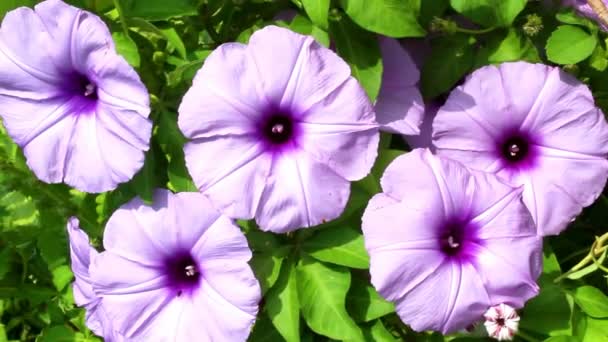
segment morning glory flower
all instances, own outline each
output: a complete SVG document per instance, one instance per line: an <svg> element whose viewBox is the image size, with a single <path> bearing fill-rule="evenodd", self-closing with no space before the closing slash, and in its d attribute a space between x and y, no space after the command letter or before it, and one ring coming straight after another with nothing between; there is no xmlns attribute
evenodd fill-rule
<svg viewBox="0 0 608 342"><path fill-rule="evenodd" d="M261 295L260 287L248 263L252 255L245 237L233 221L217 212L205 196L199 193L184 193L174 194L166 190L159 190L155 193L153 206L147 206L139 197L119 208L110 218L105 229L103 242L105 250L93 259L89 268L92 287L114 329L128 340L145 341L246 341L255 320Z"/></svg>
<svg viewBox="0 0 608 342"><path fill-rule="evenodd" d="M492 307L484 314L485 319L484 326L485 326L489 336L499 341L512 340L515 334L518 330L519 322L520 318L515 309L508 305L503 303L500 304Z"/></svg>
<svg viewBox="0 0 608 342"><path fill-rule="evenodd" d="M539 289L535 282L542 269L542 239L537 236L533 220L522 201L522 190L508 186L493 175L477 171L470 171L456 161L436 157L428 149L416 149L397 158L388 167L381 179L383 192L374 196L369 203L362 218L362 226L366 248L370 256L370 271L372 284L384 298L395 303L397 312L403 321L416 331L433 330L446 334L464 329L481 319L489 307L502 303L521 308L526 301L537 294Z"/></svg>
<svg viewBox="0 0 608 342"><path fill-rule="evenodd" d="M23 149L28 165L40 180L49 183L64 182L82 191L95 193L115 189L119 183L129 181L143 164L151 133L151 123L147 118L150 110L148 93L137 74L115 50L110 32L101 19L93 14L68 5L59 0L47 0L36 5L34 10L22 6L6 14L0 28L0 115L10 137Z"/></svg>
<svg viewBox="0 0 608 342"><path fill-rule="evenodd" d="M89 272L89 267L91 263L99 254L89 243L89 239L85 232L80 229L78 219L73 217L68 220L67 229L68 233L70 250L71 266L75 279L73 285L73 290L74 300L77 305L85 308L86 312L85 318L87 327L97 335L104 337L105 341L112 342L122 341L125 339L121 335L114 331L110 322L101 304L101 299L95 294Z"/></svg>
<svg viewBox="0 0 608 342"><path fill-rule="evenodd" d="M608 177L608 124L602 112L596 106L589 88L559 68L522 62L483 67L470 75L464 84L453 90L444 106L439 110L433 123L433 142L439 154L462 162L468 167L497 174L515 186L524 186L523 199L535 220L540 235L554 235L559 233L587 206L593 203L601 193Z"/></svg>
<svg viewBox="0 0 608 342"><path fill-rule="evenodd" d="M304 227L314 226L338 217L342 212L349 196L351 181L359 180L368 174L376 158L379 138L378 127L371 104L363 89L351 75L350 67L332 51L319 45L312 37L301 35L283 28L269 26L254 33L247 45L236 43L223 44L212 53L198 72L179 109L178 125L189 141L185 146L186 165L196 185L222 212L233 218L248 219L255 218L261 229L277 232L285 232Z"/></svg>
<svg viewBox="0 0 608 342"><path fill-rule="evenodd" d="M604 31L608 31L607 23L602 20L608 20L608 0L596 0L592 1L584 0L563 0L563 5L568 6L573 8L580 14L591 19L596 21ZM600 13L605 19L600 19Z"/></svg>
<svg viewBox="0 0 608 342"><path fill-rule="evenodd" d="M418 85L420 73L414 61L408 52L400 44L397 39L386 37L379 37L380 46L383 59L383 71L381 87L374 107L378 123L382 125L381 129L390 133L395 133L407 135L417 135L421 133L419 127L423 121L424 111L424 103Z"/></svg>

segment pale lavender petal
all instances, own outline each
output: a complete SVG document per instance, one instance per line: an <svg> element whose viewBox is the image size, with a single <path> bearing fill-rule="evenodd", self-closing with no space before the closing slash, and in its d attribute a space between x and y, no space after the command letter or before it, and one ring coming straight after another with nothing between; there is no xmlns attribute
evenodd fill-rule
<svg viewBox="0 0 608 342"><path fill-rule="evenodd" d="M166 189L155 193L153 206L148 206L139 198L135 198L115 211L106 224L103 243L106 251L118 256L132 261L142 266L157 267L161 265L164 257L171 253L171 249L177 245L173 224L174 218L168 214L167 204L171 195Z"/></svg>
<svg viewBox="0 0 608 342"><path fill-rule="evenodd" d="M96 335L103 335L104 328L103 321L99 308L100 299L94 292L91 278L89 274L89 268L91 261L95 259L99 254L89 243L89 239L86 233L79 228L79 219L72 217L68 220L67 227L70 250L71 268L75 278L73 285L73 290L74 300L77 305L86 309L86 316L85 316L87 327L93 331Z"/></svg>
<svg viewBox="0 0 608 342"><path fill-rule="evenodd" d="M377 156L377 149L379 141L378 127L374 120L372 109L362 88L354 79L349 79L321 102L312 107L303 119L301 125L302 133L299 142L300 147L309 153L318 161L325 164L336 173L348 180L353 181L361 179L367 175Z"/></svg>
<svg viewBox="0 0 608 342"><path fill-rule="evenodd" d="M197 73L193 81L193 85L186 93L179 107L178 123L181 130L187 138L201 138L222 135L240 135L255 132L255 119L261 116L260 109L267 107L267 102L259 93L257 86L258 75L255 67L247 54L247 46L236 43L228 43L219 47L207 57L203 66Z"/></svg>
<svg viewBox="0 0 608 342"><path fill-rule="evenodd" d="M229 217L249 219L253 218L257 210L259 201L266 184L266 180L270 172L272 157L263 153L262 147L255 139L247 137L235 137L200 138L186 144L184 149L187 167L193 179L199 190L210 198L216 207ZM235 196L235 189L243 189L243 191L238 191L239 195Z"/></svg>
<svg viewBox="0 0 608 342"><path fill-rule="evenodd" d="M545 154L538 168L531 173L528 179L524 180L524 201L530 210L536 222L541 235L553 235L558 234L573 221L581 212L583 208L590 205L600 196L608 178L608 160L598 157L580 155L556 150L544 149Z"/></svg>
<svg viewBox="0 0 608 342"><path fill-rule="evenodd" d="M375 110L378 123L382 125L382 129L392 133L407 134L411 135L420 133L419 127L422 122L424 114L424 104L418 86L420 74L413 60L405 49L399 43L396 39L385 37L380 37L380 44L383 60L383 74L381 88L375 104Z"/></svg>
<svg viewBox="0 0 608 342"><path fill-rule="evenodd" d="M413 149L418 148L427 148L434 152L435 148L432 141L433 127L433 122L438 111L440 106L435 103L431 103L426 105L425 110L423 121L421 125L419 134L415 135L405 135L404 137L409 146Z"/></svg>
<svg viewBox="0 0 608 342"><path fill-rule="evenodd" d="M278 156L273 161L270 175L267 180L267 185L261 198L256 219L261 229L281 233L291 231L303 227L311 227L337 218L342 212L348 199L350 191L350 183L335 173L327 166L314 160L302 153L294 154L287 156Z"/></svg>

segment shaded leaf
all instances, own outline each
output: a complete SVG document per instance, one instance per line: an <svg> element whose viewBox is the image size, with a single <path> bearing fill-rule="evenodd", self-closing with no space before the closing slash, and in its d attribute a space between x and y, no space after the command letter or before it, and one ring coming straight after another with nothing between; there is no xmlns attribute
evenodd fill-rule
<svg viewBox="0 0 608 342"><path fill-rule="evenodd" d="M349 271L343 267L331 266L322 263L308 257L303 257L297 265L297 279L298 297L300 302L302 315L310 328L317 333L337 340L362 339L362 333L354 321L348 314L345 308L345 299L351 280Z"/></svg>

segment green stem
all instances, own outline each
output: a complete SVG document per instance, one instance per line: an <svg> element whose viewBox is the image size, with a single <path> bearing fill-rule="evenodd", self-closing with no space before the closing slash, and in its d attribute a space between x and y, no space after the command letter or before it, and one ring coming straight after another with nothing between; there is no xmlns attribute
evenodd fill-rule
<svg viewBox="0 0 608 342"><path fill-rule="evenodd" d="M126 36L130 38L129 32L125 16L120 1L122 0L113 0L114 4L115 7L118 13L121 25L123 30L126 35Z"/></svg>
<svg viewBox="0 0 608 342"><path fill-rule="evenodd" d="M473 34L475 35L488 33L493 31L498 28L497 27L493 27L477 30L469 29L458 27L456 27L456 32L466 33L469 34Z"/></svg>
<svg viewBox="0 0 608 342"><path fill-rule="evenodd" d="M606 269L597 262L596 258L607 250L608 246L603 246L608 240L608 233L606 233L594 241L587 255L578 263L565 273L556 278L553 282L557 283L566 278L571 274L582 269L592 262L595 262L599 268L607 272L608 272L608 269Z"/></svg>

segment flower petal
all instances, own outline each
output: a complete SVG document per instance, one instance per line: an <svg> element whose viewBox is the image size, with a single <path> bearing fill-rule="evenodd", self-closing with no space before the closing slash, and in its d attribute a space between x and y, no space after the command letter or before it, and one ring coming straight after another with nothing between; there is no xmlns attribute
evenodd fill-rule
<svg viewBox="0 0 608 342"><path fill-rule="evenodd" d="M427 277L415 286L396 304L397 312L404 322L417 331L433 330L448 334L467 327L473 321L482 317L489 304L489 300L482 285L482 280L470 264L463 264L446 262L432 272L426 272Z"/></svg>
<svg viewBox="0 0 608 342"><path fill-rule="evenodd" d="M4 18L0 27L0 53L9 60L16 66L40 81L50 84L61 84L62 80L62 71L58 66L60 61L54 60L52 51L62 49L69 49L69 46L64 45L60 46L51 46L57 43L49 33L44 23L38 15L32 9L25 7L20 7L7 13Z"/></svg>
<svg viewBox="0 0 608 342"><path fill-rule="evenodd" d="M57 154L55 158L65 158L63 162L64 174L64 182L83 191L96 193L114 189L120 183L130 180L137 171L144 165L144 153L140 148L147 148L144 141L145 137L130 137L129 134L122 136L108 130L101 120L106 120L108 113L100 110L99 114L89 113L77 116L72 116L75 122L72 129L64 133L68 136L57 136L52 138L67 141L68 146L65 155ZM120 126L112 118L106 121L110 127L115 129ZM52 143L52 139L48 138L47 143ZM145 131L138 134L146 136Z"/></svg>
<svg viewBox="0 0 608 342"><path fill-rule="evenodd" d="M544 90L531 110L523 125L524 129L533 132L541 137L540 145L561 150L580 153L604 158L608 157L608 124L602 112L596 107L590 89L584 84L558 68L554 68L547 77Z"/></svg>
<svg viewBox="0 0 608 342"><path fill-rule="evenodd" d="M234 218L250 219L254 217L270 170L271 162L271 156L263 153L263 147L254 137L244 136L230 136L227 137L200 138L186 144L184 148L187 168L199 190L210 198L214 205L227 216ZM234 195L239 188L247 191L241 191L239 196Z"/></svg>
<svg viewBox="0 0 608 342"><path fill-rule="evenodd" d="M382 125L383 130L393 133L414 135L420 132L419 127L422 122L424 114L424 107L423 100L417 85L420 74L413 60L405 49L401 46L397 40L392 38L381 37L380 44L384 65L381 88L375 105L376 119Z"/></svg>
<svg viewBox="0 0 608 342"><path fill-rule="evenodd" d="M192 139L231 134L236 135L251 133L255 127L254 119L261 115L260 111L268 106L263 96L258 95L259 90L255 88L258 78L255 67L246 53L246 46L238 43L228 43L220 46L209 55L194 79L192 87L186 93L179 107L178 125L186 137Z"/></svg>
<svg viewBox="0 0 608 342"><path fill-rule="evenodd" d="M298 34L286 29L275 26L269 26L255 32L250 38L247 51L258 69L261 88L269 103L281 108L290 108L298 112L306 111L313 104L322 99L350 76L350 71L348 65L332 52L321 46L311 37ZM307 77L303 75L313 75L316 77Z"/></svg>
<svg viewBox="0 0 608 342"><path fill-rule="evenodd" d="M109 49L114 50L114 43L106 25L98 16L67 4L59 0L47 0L35 5L35 13L39 16L50 39L44 46L52 58L52 62L63 72L70 72L69 68L74 67L83 74L87 74L86 61L96 51ZM70 62L70 67L65 69L66 61Z"/></svg>
<svg viewBox="0 0 608 342"><path fill-rule="evenodd" d="M114 329L128 338L136 336L146 330L154 321L159 312L163 311L173 298L170 291L165 289L166 277L159 268L150 267L135 261L128 260L111 252L105 251L96 258L91 267L91 275L95 292L102 298L102 305Z"/></svg>
<svg viewBox="0 0 608 342"><path fill-rule="evenodd" d="M300 148L310 153L316 160L329 166L334 172L350 181L358 180L369 174L377 156L377 151L379 136L376 124L366 96L354 79L350 79L339 88L318 104L310 109L303 121L299 123L302 133L298 143ZM343 118L344 122L339 122L334 118Z"/></svg>
<svg viewBox="0 0 608 342"><path fill-rule="evenodd" d="M608 177L608 161L602 158L590 156L586 157L561 151L545 149L541 152L545 154L538 167L529 176L525 181L524 202L534 217L540 235L556 235L566 228L581 212L583 208L592 204L600 195L606 184ZM552 153L549 158L546 153Z"/></svg>
<svg viewBox="0 0 608 342"><path fill-rule="evenodd" d="M274 158L270 175L267 180L267 184L261 199L256 218L258 224L262 230L283 233L303 227L311 227L337 218L343 211L350 193L350 183L335 173L325 165L318 162L299 152L295 152L287 155L278 155Z"/></svg>
<svg viewBox="0 0 608 342"><path fill-rule="evenodd" d="M168 214L168 203L173 195L167 190L157 190L154 195L153 205L147 205L138 197L123 205L112 214L106 225L103 243L106 251L131 261L143 266L160 267L164 261L164 257L172 254L174 247L178 246L175 229L173 215Z"/></svg>

